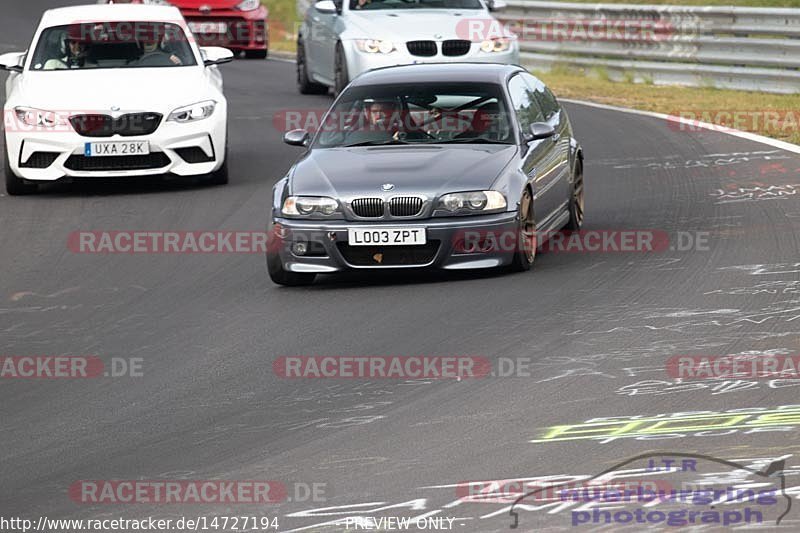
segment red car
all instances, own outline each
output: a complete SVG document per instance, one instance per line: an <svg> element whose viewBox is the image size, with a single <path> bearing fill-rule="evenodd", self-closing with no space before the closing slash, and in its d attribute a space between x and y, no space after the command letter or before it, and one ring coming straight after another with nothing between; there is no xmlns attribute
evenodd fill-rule
<svg viewBox="0 0 800 533"><path fill-rule="evenodd" d="M222 46L237 52L244 52L247 58L267 58L269 42L267 26L268 10L259 0L106 0L100 3L133 3L173 5L179 8L187 21L200 46Z"/></svg>

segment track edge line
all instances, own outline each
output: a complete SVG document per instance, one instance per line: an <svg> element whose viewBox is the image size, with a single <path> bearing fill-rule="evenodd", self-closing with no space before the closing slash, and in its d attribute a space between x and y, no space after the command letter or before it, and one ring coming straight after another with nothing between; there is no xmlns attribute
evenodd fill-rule
<svg viewBox="0 0 800 533"><path fill-rule="evenodd" d="M670 122L675 122L692 126L760 143L794 153L800 154L800 145L795 144L744 131L704 122L686 119L672 115L661 113L617 106L588 101L566 98L559 98L559 101L601 109L618 112L661 119Z"/></svg>

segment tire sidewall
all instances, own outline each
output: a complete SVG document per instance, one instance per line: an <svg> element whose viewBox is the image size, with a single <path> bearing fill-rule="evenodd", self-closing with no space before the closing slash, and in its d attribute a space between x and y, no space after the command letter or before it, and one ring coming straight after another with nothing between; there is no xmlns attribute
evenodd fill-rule
<svg viewBox="0 0 800 533"><path fill-rule="evenodd" d="M303 42L299 40L297 47L296 57L297 69L297 79L298 85L302 88L308 84L308 80L306 58L305 50Z"/></svg>
<svg viewBox="0 0 800 533"><path fill-rule="evenodd" d="M584 196L584 209L583 218L578 222L577 210L577 206L574 193L579 181L583 183L583 163L579 158L576 162L570 187L569 208L569 221L567 225L567 229L574 231L580 230L583 224L583 220L585 219L585 187L583 193Z"/></svg>
<svg viewBox="0 0 800 533"><path fill-rule="evenodd" d="M337 97L349 83L349 73L347 63L347 58L344 52L343 46L337 42L335 56L334 91Z"/></svg>
<svg viewBox="0 0 800 533"><path fill-rule="evenodd" d="M5 134L3 130L2 140L3 146L3 160L4 176L6 191L9 195L23 195L32 194L38 190L37 184L27 183L13 172L8 154L8 147Z"/></svg>
<svg viewBox="0 0 800 533"><path fill-rule="evenodd" d="M526 217L533 216L534 208L533 198L528 189L526 189L520 198L520 207L518 212L519 222L518 230L519 234L517 241L517 246L523 246L521 237ZM513 271L521 272L530 270L535 262L536 254L536 246L538 244L535 240L532 256L529 260L527 253L521 249L515 250L511 266ZM526 195L531 196L529 207L530 212L526 214L522 212L523 199ZM534 226L534 236L536 230Z"/></svg>

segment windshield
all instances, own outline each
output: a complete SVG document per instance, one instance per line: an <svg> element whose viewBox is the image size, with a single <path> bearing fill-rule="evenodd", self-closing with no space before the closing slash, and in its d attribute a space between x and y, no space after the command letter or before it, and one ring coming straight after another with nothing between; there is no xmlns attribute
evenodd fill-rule
<svg viewBox="0 0 800 533"><path fill-rule="evenodd" d="M353 87L345 92L323 121L315 146L322 147L360 146L388 144L453 144L457 143L510 144L514 143L501 85L468 83L419 84L384 85Z"/></svg>
<svg viewBox="0 0 800 533"><path fill-rule="evenodd" d="M350 10L376 10L399 9L483 9L479 0L350 0Z"/></svg>
<svg viewBox="0 0 800 533"><path fill-rule="evenodd" d="M82 23L48 28L41 33L31 64L31 70L42 71L114 68L138 68L195 66L197 63L186 32L178 25L164 22L133 22Z"/></svg>

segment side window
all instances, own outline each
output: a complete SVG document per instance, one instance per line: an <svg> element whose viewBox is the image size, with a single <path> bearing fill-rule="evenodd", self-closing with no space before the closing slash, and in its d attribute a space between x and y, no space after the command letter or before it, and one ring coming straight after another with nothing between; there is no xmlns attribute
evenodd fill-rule
<svg viewBox="0 0 800 533"><path fill-rule="evenodd" d="M529 74L521 74L531 89L534 91L536 99L540 106L544 115L545 120L549 121L553 116L560 111L560 107L555 97L549 89L540 81Z"/></svg>
<svg viewBox="0 0 800 533"><path fill-rule="evenodd" d="M517 75L509 81L508 88L514 110L523 133L528 133L532 124L536 122L543 122L545 119L539 104L535 97L534 92L525 82L521 76Z"/></svg>
<svg viewBox="0 0 800 533"><path fill-rule="evenodd" d="M560 107L555 97L549 89L544 87L542 92L537 91L536 95L544 111L545 116L549 120L552 116L560 111Z"/></svg>

